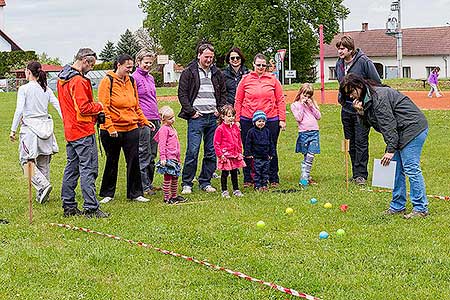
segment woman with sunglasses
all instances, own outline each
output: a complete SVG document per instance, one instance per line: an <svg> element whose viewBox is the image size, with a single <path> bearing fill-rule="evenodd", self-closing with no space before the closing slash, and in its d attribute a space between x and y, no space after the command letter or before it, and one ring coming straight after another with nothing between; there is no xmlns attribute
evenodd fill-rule
<svg viewBox="0 0 450 300"><path fill-rule="evenodd" d="M282 87L279 81L273 74L266 72L267 62L266 57L262 54L257 54L253 61L254 70L242 78L237 88L235 99L236 121L241 128L241 136L245 151L245 144L247 133L253 126L252 119L254 112L260 110L264 111L267 117L266 127L269 129L275 148L275 154L270 163L269 174L269 181L272 187L276 187L279 185L278 166L278 161L276 149L280 129L284 130L286 126L286 106ZM244 187L249 187L253 186L253 181L251 175L251 159L246 159L246 164L248 167L243 168L244 174Z"/></svg>
<svg viewBox="0 0 450 300"><path fill-rule="evenodd" d="M242 78L243 74L244 75L250 72L244 65L245 61L245 58L240 48L236 47L232 47L228 52L226 56L226 61L228 62L228 66L223 72L226 82L227 98L227 102L233 106L235 102L235 96L237 87Z"/></svg>

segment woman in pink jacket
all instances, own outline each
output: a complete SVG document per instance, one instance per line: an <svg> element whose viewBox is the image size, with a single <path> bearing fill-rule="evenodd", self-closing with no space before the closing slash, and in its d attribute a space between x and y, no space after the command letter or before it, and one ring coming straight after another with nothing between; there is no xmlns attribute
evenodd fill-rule
<svg viewBox="0 0 450 300"><path fill-rule="evenodd" d="M242 153L242 142L239 128L235 123L236 112L232 105L225 105L221 110L220 116L218 121L219 125L215 131L214 140L214 148L218 159L217 162L217 168L222 171L221 178L222 198L230 198L230 195L227 189L227 180L228 174L230 174L233 188L233 195L237 197L242 197L243 195L238 186L238 169L245 166Z"/></svg>
<svg viewBox="0 0 450 300"><path fill-rule="evenodd" d="M262 54L257 54L253 61L254 70L243 77L238 86L235 99L236 121L241 130L241 135L244 146L248 130L253 127L252 118L254 112L258 110L263 110L267 117L267 121L266 126L269 130L273 139L275 149L276 149L280 128L284 130L286 126L286 105L281 84L273 74L266 72L267 62L266 57ZM275 187L279 185L278 166L278 160L277 153L275 150L275 155L270 162L269 179L271 186ZM244 187L248 187L253 186L253 180L251 174L251 159L245 158L246 166L243 170L244 176Z"/></svg>

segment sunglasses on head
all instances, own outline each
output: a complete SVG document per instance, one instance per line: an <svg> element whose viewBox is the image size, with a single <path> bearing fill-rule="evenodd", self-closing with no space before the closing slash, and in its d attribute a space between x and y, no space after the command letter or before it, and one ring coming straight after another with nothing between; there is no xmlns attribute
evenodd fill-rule
<svg viewBox="0 0 450 300"><path fill-rule="evenodd" d="M267 67L267 64L255 64L255 66L259 68L266 67Z"/></svg>
<svg viewBox="0 0 450 300"><path fill-rule="evenodd" d="M233 56L235 57L230 57L230 60L241 60L241 57L239 56Z"/></svg>

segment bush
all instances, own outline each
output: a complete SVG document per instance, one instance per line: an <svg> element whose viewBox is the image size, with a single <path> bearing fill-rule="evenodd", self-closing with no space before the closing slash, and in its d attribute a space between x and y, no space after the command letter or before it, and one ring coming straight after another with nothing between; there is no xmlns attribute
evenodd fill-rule
<svg viewBox="0 0 450 300"><path fill-rule="evenodd" d="M154 78L156 87L160 87L164 86L164 79L162 73L157 71L154 71L150 73Z"/></svg>
<svg viewBox="0 0 450 300"><path fill-rule="evenodd" d="M104 62L94 65L93 70L112 70L113 68L113 62Z"/></svg>

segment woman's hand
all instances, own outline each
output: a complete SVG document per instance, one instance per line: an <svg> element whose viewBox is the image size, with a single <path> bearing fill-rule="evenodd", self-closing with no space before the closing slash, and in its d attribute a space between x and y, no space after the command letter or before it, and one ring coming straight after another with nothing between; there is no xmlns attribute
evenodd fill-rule
<svg viewBox="0 0 450 300"><path fill-rule="evenodd" d="M286 129L286 122L284 121L279 121L279 125L282 131L285 131Z"/></svg>
<svg viewBox="0 0 450 300"><path fill-rule="evenodd" d="M381 164L384 166L388 166L390 163L394 155L394 153L387 153L389 152L385 153L381 160Z"/></svg>
<svg viewBox="0 0 450 300"><path fill-rule="evenodd" d="M353 106L357 112L358 114L362 115L364 114L364 110L362 102L358 100L354 100L353 102Z"/></svg>
<svg viewBox="0 0 450 300"><path fill-rule="evenodd" d="M11 142L17 141L16 140L16 136L14 131L11 131L9 137Z"/></svg>

